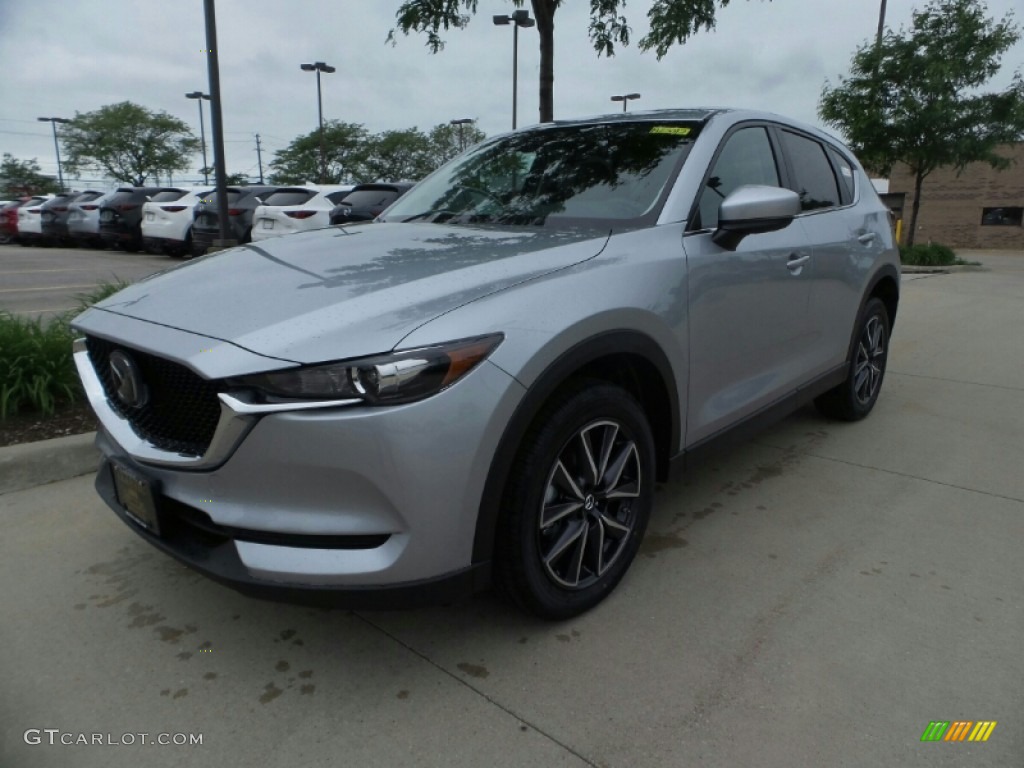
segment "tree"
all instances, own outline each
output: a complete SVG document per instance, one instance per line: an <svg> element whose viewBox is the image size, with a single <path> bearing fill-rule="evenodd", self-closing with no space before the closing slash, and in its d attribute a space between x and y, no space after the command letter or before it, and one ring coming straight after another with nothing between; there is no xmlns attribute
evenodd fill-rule
<svg viewBox="0 0 1024 768"><path fill-rule="evenodd" d="M366 179L391 181L406 180L417 180L428 174L437 167L433 161L430 139L415 127L411 129L385 131L372 137L368 143L368 157L366 165Z"/></svg>
<svg viewBox="0 0 1024 768"><path fill-rule="evenodd" d="M324 183L334 184L364 180L367 175L366 165L369 134L362 124L347 123L335 120L324 122L324 145L326 173ZM274 170L270 177L271 182L277 184L299 184L320 179L320 131L318 127L311 132L297 137L285 149L278 152L269 166Z"/></svg>
<svg viewBox="0 0 1024 768"><path fill-rule="evenodd" d="M874 172L887 176L896 162L906 163L914 177L914 193L907 245L913 245L924 179L939 166L951 166L961 172L968 163L982 161L1001 169L1009 162L997 153L998 146L1024 137L1024 82L1017 71L1009 88L999 93L978 92L999 70L1001 57L1021 36L1009 15L997 23L985 16L985 8L976 0L933 0L924 9L913 12L911 29L885 33L880 43L863 43L852 58L850 76L833 89L826 81L817 111L823 121L841 131L864 164Z"/></svg>
<svg viewBox="0 0 1024 768"><path fill-rule="evenodd" d="M249 184L249 174L239 172L226 175L225 182L225 186L245 186ZM216 172L214 166L210 166L199 169L199 174L204 174L208 177L212 176L215 177ZM215 186L215 182L211 181L210 187L211 189Z"/></svg>
<svg viewBox="0 0 1024 768"><path fill-rule="evenodd" d="M67 157L66 166L73 174L87 168L97 169L120 182L141 186L150 175L165 174L189 169L193 154L199 150L199 140L194 137L185 123L165 112L153 112L142 106L126 101L83 114L79 113L61 132L61 139Z"/></svg>
<svg viewBox="0 0 1024 768"><path fill-rule="evenodd" d="M641 51L654 50L660 61L674 44L681 44L701 29L710 30L715 26L716 0L655 0L647 14L651 30L640 42ZM387 41L395 43L395 31L427 33L426 45L434 54L444 48L443 31L465 28L478 7L478 0L403 0L396 13L396 28L389 33ZM539 95L540 107L540 123L554 120L553 100L554 16L564 0L530 0L540 39ZM629 45L631 30L621 11L627 0L590 0L589 37L598 55L613 56L616 44ZM526 0L511 0L516 7L522 7ZM725 8L730 0L718 0L718 6Z"/></svg>
<svg viewBox="0 0 1024 768"><path fill-rule="evenodd" d="M4 153L0 167L0 183L4 184L0 192L0 197L7 198L16 198L25 196L58 192L59 188L56 179L42 174L38 161L34 158L26 161L18 160L8 153Z"/></svg>
<svg viewBox="0 0 1024 768"><path fill-rule="evenodd" d="M439 124L426 134L415 128L385 131L371 135L362 125L330 121L325 124L324 146L327 165L327 183L419 180L459 153L459 135L457 126ZM269 179L273 184L304 184L320 177L320 142L319 129L293 139L287 148L278 152L270 165L274 172ZM486 135L474 126L463 126L463 136L467 146L483 139Z"/></svg>
<svg viewBox="0 0 1024 768"><path fill-rule="evenodd" d="M428 135L432 157L431 161L434 169L457 156L465 149L470 147L486 138L486 134L473 124L453 125L449 123L442 123L434 127Z"/></svg>

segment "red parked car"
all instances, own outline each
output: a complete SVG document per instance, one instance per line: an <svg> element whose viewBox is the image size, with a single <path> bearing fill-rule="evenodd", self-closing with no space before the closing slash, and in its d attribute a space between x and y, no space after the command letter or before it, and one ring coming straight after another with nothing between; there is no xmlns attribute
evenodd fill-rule
<svg viewBox="0 0 1024 768"><path fill-rule="evenodd" d="M22 197L14 201L6 202L0 206L0 244L6 244L16 241L18 233L17 222L17 209L25 202L33 198Z"/></svg>

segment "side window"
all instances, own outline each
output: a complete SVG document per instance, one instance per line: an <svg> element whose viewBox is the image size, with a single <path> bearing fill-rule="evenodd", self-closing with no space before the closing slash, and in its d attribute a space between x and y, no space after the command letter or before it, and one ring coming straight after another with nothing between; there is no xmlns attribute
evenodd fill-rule
<svg viewBox="0 0 1024 768"><path fill-rule="evenodd" d="M719 208L722 201L734 190L745 185L757 185L780 186L779 177L770 141L766 130L763 126L739 129L729 137L716 160L699 199L697 220L693 223L696 229L717 227Z"/></svg>
<svg viewBox="0 0 1024 768"><path fill-rule="evenodd" d="M853 202L854 196L854 171L849 161L838 152L829 147L828 152L838 173L841 204L847 205Z"/></svg>
<svg viewBox="0 0 1024 768"><path fill-rule="evenodd" d="M840 204L839 190L834 172L823 147L818 141L785 130L781 132L783 144L790 161L795 177L794 191L799 192L802 210L807 211L836 206Z"/></svg>

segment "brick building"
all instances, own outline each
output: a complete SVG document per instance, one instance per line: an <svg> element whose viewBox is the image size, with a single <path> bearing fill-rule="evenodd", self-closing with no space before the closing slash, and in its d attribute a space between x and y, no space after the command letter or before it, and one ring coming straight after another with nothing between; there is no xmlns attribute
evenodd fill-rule
<svg viewBox="0 0 1024 768"><path fill-rule="evenodd" d="M941 168L934 171L924 180L915 243L925 243L931 241L953 247L1024 249L1024 142L1000 148L998 154L1011 160L1011 167L1001 171L982 163L970 163L959 176L953 168ZM905 165L900 164L894 168L889 180L889 193L905 193L903 208L904 243L913 203L913 176Z"/></svg>

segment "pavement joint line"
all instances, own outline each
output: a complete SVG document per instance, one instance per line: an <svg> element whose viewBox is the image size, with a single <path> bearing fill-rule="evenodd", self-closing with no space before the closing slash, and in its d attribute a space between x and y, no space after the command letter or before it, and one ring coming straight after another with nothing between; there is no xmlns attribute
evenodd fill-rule
<svg viewBox="0 0 1024 768"><path fill-rule="evenodd" d="M0 275L4 276L8 275L21 274L50 273L61 272L77 272L88 271L89 267L78 267L74 268L48 269L19 270L9 271L0 270Z"/></svg>
<svg viewBox="0 0 1024 768"><path fill-rule="evenodd" d="M577 758L592 768L600 768L597 764L570 746L507 707L488 695L412 646L358 612L352 611L353 615L388 638L482 698L495 707L512 717L519 722L528 726L532 729Z"/></svg>
<svg viewBox="0 0 1024 768"><path fill-rule="evenodd" d="M992 384L974 381L970 381L940 377L894 371L890 369L886 373L893 375L910 377L968 385L999 389L1017 392L1024 392L1024 387L1016 387L1004 385Z"/></svg>
<svg viewBox="0 0 1024 768"><path fill-rule="evenodd" d="M862 464L853 461L802 451L795 451L796 455L813 458L863 469L878 471L883 473L936 485L1014 502L1024 503L1024 498L1020 498L964 486L924 477L891 469ZM788 449L769 443L757 441L752 441L753 444L786 452Z"/></svg>
<svg viewBox="0 0 1024 768"><path fill-rule="evenodd" d="M82 284L80 285L68 285L50 286L35 288L0 289L0 294L28 292L53 291L67 289L96 288L99 284Z"/></svg>

